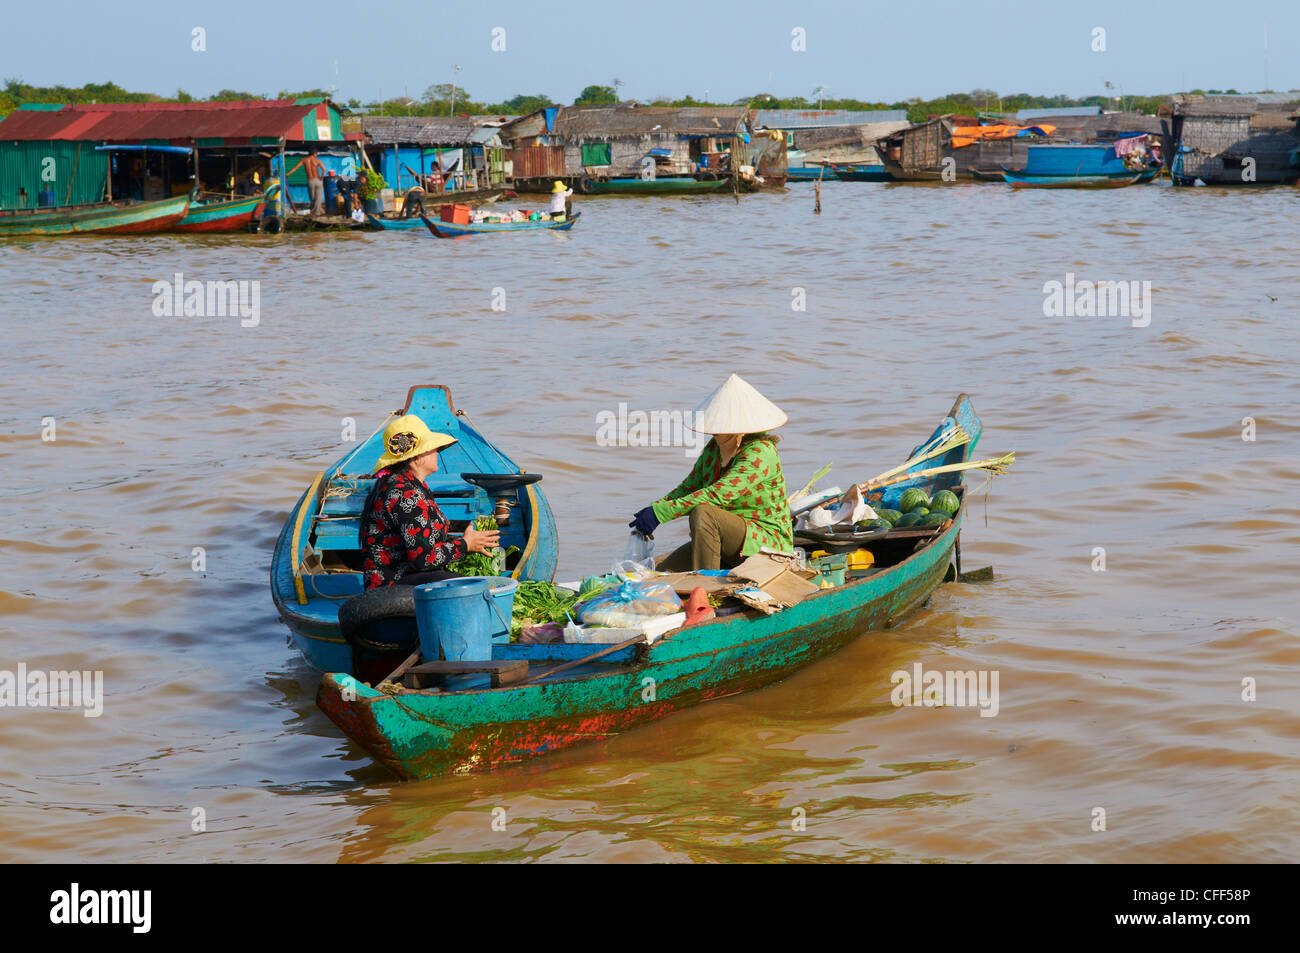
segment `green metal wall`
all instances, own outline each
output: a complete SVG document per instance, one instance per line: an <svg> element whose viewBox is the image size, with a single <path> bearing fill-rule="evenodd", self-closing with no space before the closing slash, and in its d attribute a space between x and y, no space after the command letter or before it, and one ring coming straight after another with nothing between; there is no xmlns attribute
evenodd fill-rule
<svg viewBox="0 0 1300 953"><path fill-rule="evenodd" d="M103 201L107 175L109 152L95 152L95 142L46 141L0 141L0 208L9 209L24 207L19 196L19 188L25 188L27 193L26 207L36 207L39 193L45 187L53 190L58 205ZM53 159L53 182L42 178L43 170L51 168L46 158ZM73 185L69 199L69 183Z"/></svg>

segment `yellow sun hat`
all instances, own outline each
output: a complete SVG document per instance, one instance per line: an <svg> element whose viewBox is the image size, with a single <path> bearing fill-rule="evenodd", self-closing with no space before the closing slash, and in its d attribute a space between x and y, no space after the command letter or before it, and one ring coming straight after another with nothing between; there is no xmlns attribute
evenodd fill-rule
<svg viewBox="0 0 1300 953"><path fill-rule="evenodd" d="M567 190L566 186L561 180L555 180L552 191L553 194L563 192Z"/></svg>
<svg viewBox="0 0 1300 953"><path fill-rule="evenodd" d="M375 464L375 472L433 451L442 450L456 443L456 439L446 434L432 432L420 417L414 414L406 414L392 421L384 430L383 439L384 451Z"/></svg>

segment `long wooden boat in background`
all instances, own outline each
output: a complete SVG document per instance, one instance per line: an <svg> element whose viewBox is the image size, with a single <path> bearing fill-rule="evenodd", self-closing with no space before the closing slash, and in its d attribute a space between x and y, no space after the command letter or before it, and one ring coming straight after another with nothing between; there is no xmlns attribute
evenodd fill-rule
<svg viewBox="0 0 1300 953"><path fill-rule="evenodd" d="M379 691L340 671L326 675L318 691L317 703L345 734L400 777L408 779L491 769L604 738L708 700L761 688L839 650L865 632L889 627L923 604L945 579L953 577L952 561L965 512L961 472L896 484L884 496L891 503L910 485L954 489L964 506L943 526L928 530L895 530L871 543L878 567L871 575L819 593L770 616L750 610L668 632L650 646L605 647L610 653L595 659L592 645L495 644L494 661L514 661L528 665L578 663L552 675L545 670L516 684L462 690L404 689L393 695ZM959 423L970 435L971 441L911 470L967 461L982 427L966 395L961 395L932 437Z"/></svg>
<svg viewBox="0 0 1300 953"><path fill-rule="evenodd" d="M698 194L715 192L731 186L731 177L697 179L691 176L667 176L650 179L643 179L636 177L625 177L600 180L589 178L579 181L578 191L589 195L612 194L651 195Z"/></svg>
<svg viewBox="0 0 1300 953"><path fill-rule="evenodd" d="M186 214L171 230L177 232L212 232L216 233L245 231L260 213L265 200L264 194L238 198L214 197L214 201L204 201L191 204Z"/></svg>
<svg viewBox="0 0 1300 953"><path fill-rule="evenodd" d="M127 201L95 203L48 208L0 210L0 236L92 234L138 234L168 231L185 217L190 207L190 197L186 195L163 200L139 203Z"/></svg>
<svg viewBox="0 0 1300 953"><path fill-rule="evenodd" d="M1154 169L1150 173L1132 172L1122 175L1035 176L1007 170L1003 174L1004 180L1013 188L1080 188L1089 189L1126 187L1144 181L1148 181L1156 175Z"/></svg>
<svg viewBox="0 0 1300 953"><path fill-rule="evenodd" d="M287 517L274 550L271 572L272 595L279 614L306 660L317 669L329 672L353 672L355 647L344 638L338 618L342 602L363 592L359 530L361 508L373 481L372 474L382 450L382 424L368 440L316 476ZM539 485L518 485L504 494L493 495L463 478L463 473L519 475L523 470L483 435L453 406L449 390L441 384L411 387L404 408L390 416L417 413L433 431L454 436L459 442L439 453L439 471L424 480L442 512L453 523L498 513L498 499L508 501L511 516L501 531L502 547L517 546L520 554L506 564L511 576L524 580L550 580L555 570L558 546L553 513ZM403 654L386 663L385 672L393 670Z"/></svg>
<svg viewBox="0 0 1300 953"><path fill-rule="evenodd" d="M835 170L838 178L845 181L859 181L882 182L893 181L893 175L882 165L873 165L859 164L853 165L836 166Z"/></svg>
<svg viewBox="0 0 1300 953"><path fill-rule="evenodd" d="M546 220L488 224L473 224L463 225L442 221L435 221L423 215L420 219L433 235L439 238L459 238L481 234L496 234L543 230L566 231L572 228L583 214L579 212L561 221Z"/></svg>

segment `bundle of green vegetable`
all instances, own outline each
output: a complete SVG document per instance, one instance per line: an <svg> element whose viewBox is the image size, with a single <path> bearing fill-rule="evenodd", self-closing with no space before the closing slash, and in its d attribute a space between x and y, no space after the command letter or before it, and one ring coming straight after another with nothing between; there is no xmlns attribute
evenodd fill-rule
<svg viewBox="0 0 1300 953"><path fill-rule="evenodd" d="M519 551L518 547L512 546L503 551L499 548L489 555L477 553L468 553L464 559L449 565L448 569L466 576L505 576L505 561L508 556ZM498 529L498 524L493 516L475 518L475 528L480 531Z"/></svg>
<svg viewBox="0 0 1300 953"><path fill-rule="evenodd" d="M547 582L535 581L520 581L515 595L511 623L511 638L516 640L522 629L552 622L562 624L567 622L567 611L578 602L578 594L569 590L561 589Z"/></svg>

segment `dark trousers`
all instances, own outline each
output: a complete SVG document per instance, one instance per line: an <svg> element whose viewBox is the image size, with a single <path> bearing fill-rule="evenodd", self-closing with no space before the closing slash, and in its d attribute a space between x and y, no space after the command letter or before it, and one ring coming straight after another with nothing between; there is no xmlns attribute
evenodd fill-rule
<svg viewBox="0 0 1300 953"><path fill-rule="evenodd" d="M657 563L656 569L667 572L679 572L703 569L732 568L744 560L740 553L744 543L747 524L742 517L712 504L704 503L690 510L689 519L691 541L675 550Z"/></svg>

